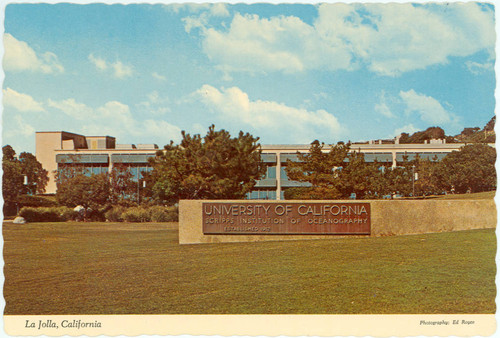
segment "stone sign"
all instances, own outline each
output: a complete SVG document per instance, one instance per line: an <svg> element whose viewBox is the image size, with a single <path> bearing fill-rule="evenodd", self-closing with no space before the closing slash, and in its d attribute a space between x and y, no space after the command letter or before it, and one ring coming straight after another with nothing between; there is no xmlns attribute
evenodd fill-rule
<svg viewBox="0 0 500 338"><path fill-rule="evenodd" d="M273 202L269 203L207 202L202 204L203 234L242 234L247 235L251 234L260 235L287 234L342 235L346 234L369 235L371 231L371 224L370 203L351 203L347 202L333 203L287 203Z"/></svg>

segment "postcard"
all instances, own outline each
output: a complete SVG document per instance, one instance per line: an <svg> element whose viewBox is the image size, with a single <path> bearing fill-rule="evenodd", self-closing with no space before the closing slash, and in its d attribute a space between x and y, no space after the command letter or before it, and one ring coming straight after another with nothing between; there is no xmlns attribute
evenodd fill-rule
<svg viewBox="0 0 500 338"><path fill-rule="evenodd" d="M496 6L491 2L164 2L44 2L4 2L2 117L3 330L7 336L151 335L230 336L490 336L496 333L496 147L495 118Z"/></svg>

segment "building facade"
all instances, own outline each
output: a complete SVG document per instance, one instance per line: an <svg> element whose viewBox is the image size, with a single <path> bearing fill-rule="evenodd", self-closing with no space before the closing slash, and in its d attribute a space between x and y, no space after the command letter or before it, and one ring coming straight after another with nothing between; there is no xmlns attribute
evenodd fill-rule
<svg viewBox="0 0 500 338"><path fill-rule="evenodd" d="M87 136L61 131L54 132L36 132L36 158L49 173L49 181L46 188L46 193L51 194L56 193L56 172L62 168L68 166L77 167L89 174L109 173L116 164L124 165L132 172L134 182L140 180L142 172L146 172L152 170L148 163L149 158L154 157L159 148L156 144L117 144L114 137L106 136ZM465 144L461 143L446 143L442 140L435 140L422 144L399 144L397 137L393 140L382 140L351 144L351 150L363 153L367 162L377 162L387 167L395 167L402 162L405 155L410 161L416 157L432 159L436 158L440 160L449 153L460 149ZM284 199L284 189L306 185L300 182L289 180L286 174L286 166L287 160L297 160L297 152L307 153L311 145L262 145L262 159L267 165L267 171L265 177L259 181L252 192L248 194L247 199L264 199L279 200Z"/></svg>

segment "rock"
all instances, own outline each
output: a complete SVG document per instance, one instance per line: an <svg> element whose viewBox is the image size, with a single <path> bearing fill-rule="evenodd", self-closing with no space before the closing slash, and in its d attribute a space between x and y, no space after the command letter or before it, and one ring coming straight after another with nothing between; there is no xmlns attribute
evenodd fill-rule
<svg viewBox="0 0 500 338"><path fill-rule="evenodd" d="M85 210L85 208L83 206L79 205L75 207L74 210L74 211L79 212L81 212Z"/></svg>
<svg viewBox="0 0 500 338"><path fill-rule="evenodd" d="M26 221L23 217L17 216L19 217L16 217L13 221L14 224L25 224L26 222Z"/></svg>

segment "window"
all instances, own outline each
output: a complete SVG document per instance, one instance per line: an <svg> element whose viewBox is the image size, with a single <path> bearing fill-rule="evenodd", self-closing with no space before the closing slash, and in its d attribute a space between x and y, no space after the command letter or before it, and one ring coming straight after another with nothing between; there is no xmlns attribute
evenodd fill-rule
<svg viewBox="0 0 500 338"><path fill-rule="evenodd" d="M130 169L130 171L132 175L132 179L133 181L137 181L138 179L138 168L136 167L131 166Z"/></svg>
<svg viewBox="0 0 500 338"><path fill-rule="evenodd" d="M269 199L268 193L269 192L265 190L261 190L260 192L259 190L259 199Z"/></svg>
<svg viewBox="0 0 500 338"><path fill-rule="evenodd" d="M271 179L276 179L276 167L274 166L268 166L267 169L266 177L264 178Z"/></svg>
<svg viewBox="0 0 500 338"><path fill-rule="evenodd" d="M276 200L276 191L274 190L270 190L269 193L269 199Z"/></svg>
<svg viewBox="0 0 500 338"><path fill-rule="evenodd" d="M287 180L288 178L287 174L285 169L287 168L282 166L280 172L281 176L281 180Z"/></svg>

